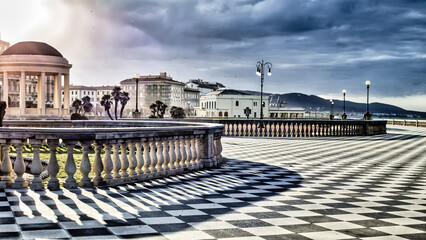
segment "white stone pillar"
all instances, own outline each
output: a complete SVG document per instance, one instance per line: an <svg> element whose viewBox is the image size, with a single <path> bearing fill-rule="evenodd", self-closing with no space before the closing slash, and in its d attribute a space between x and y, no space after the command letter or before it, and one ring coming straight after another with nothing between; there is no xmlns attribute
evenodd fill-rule
<svg viewBox="0 0 426 240"><path fill-rule="evenodd" d="M3 72L3 82L2 87L3 93L2 98L3 98L2 100L6 102L8 104L10 103L8 103L9 87L8 76L8 72L4 71L6 72Z"/></svg>
<svg viewBox="0 0 426 240"><path fill-rule="evenodd" d="M46 77L45 72L41 72L41 75L38 80L38 92L37 96L38 100L38 105L39 111L41 115L45 115L46 113Z"/></svg>
<svg viewBox="0 0 426 240"><path fill-rule="evenodd" d="M69 92L69 74L65 74L64 77L64 111L65 109L68 115L69 112L70 101Z"/></svg>
<svg viewBox="0 0 426 240"><path fill-rule="evenodd" d="M20 83L20 115L25 115L26 95L26 87L25 89L26 76L24 71L21 72Z"/></svg>
<svg viewBox="0 0 426 240"><path fill-rule="evenodd" d="M55 75L54 82L54 108L57 108L58 110L58 115L62 115L62 105L61 88L61 81L62 75L61 73L57 73L57 75Z"/></svg>

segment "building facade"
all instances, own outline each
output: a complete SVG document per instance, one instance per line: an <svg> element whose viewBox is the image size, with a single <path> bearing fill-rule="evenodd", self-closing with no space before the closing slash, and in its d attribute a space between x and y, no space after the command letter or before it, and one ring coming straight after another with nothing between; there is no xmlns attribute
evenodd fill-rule
<svg viewBox="0 0 426 240"><path fill-rule="evenodd" d="M200 101L200 92L198 89L194 89L185 87L184 90L184 97L183 101L185 106L184 108L187 116L196 116L196 114L195 109L199 107Z"/></svg>
<svg viewBox="0 0 426 240"><path fill-rule="evenodd" d="M185 108L184 99L184 90L185 84L175 80L164 72L157 75L140 76L138 80L138 109L142 117L147 117L151 114L150 105L157 101L161 101L167 105L166 116L169 116L169 109L174 106ZM129 93L130 99L126 107L125 114L129 115L136 110L136 78L132 78L121 81L120 84L122 90Z"/></svg>
<svg viewBox="0 0 426 240"><path fill-rule="evenodd" d="M0 75L2 75L2 98L8 101L9 96L15 91L19 91L19 101L11 100L11 104L17 101L19 106L8 107L6 110L6 115L61 115L69 112L69 90L70 68L73 66L64 58L60 52L48 44L41 42L28 41L17 43L9 47L0 54ZM63 103L61 94L62 82L65 90L65 99ZM53 94L52 108L50 108L50 94ZM15 82L19 82L19 88L15 86ZM36 97L37 103L31 104ZM12 93L8 90L12 87ZM54 89L50 92L52 85ZM34 92L34 85L37 86Z"/></svg>
<svg viewBox="0 0 426 240"><path fill-rule="evenodd" d="M197 116L200 117L218 117L241 118L247 118L245 109L249 109L250 114L247 116L250 118L259 118L261 109L261 99L260 95L253 95L242 92L237 90L227 89L220 89L200 96L200 107L196 108ZM269 116L269 100L264 97L263 102L264 107L263 108L264 117Z"/></svg>

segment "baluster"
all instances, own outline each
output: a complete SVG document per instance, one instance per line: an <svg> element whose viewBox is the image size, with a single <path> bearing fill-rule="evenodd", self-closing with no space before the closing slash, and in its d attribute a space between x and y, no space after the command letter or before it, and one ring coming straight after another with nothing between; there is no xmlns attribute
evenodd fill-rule
<svg viewBox="0 0 426 240"><path fill-rule="evenodd" d="M233 136L233 124L232 120L229 124L229 127L228 136Z"/></svg>
<svg viewBox="0 0 426 240"><path fill-rule="evenodd" d="M34 139L30 139L29 142L31 145L33 149L33 158L31 166L31 173L32 173L34 177L29 187L33 190L44 190L44 185L40 176L42 172L42 166L40 158L40 148L42 144L42 140Z"/></svg>
<svg viewBox="0 0 426 240"><path fill-rule="evenodd" d="M171 175L175 175L176 173L176 164L177 160L176 159L174 138L172 137L170 137L168 138L169 142L169 160L170 158L169 165L170 173Z"/></svg>
<svg viewBox="0 0 426 240"><path fill-rule="evenodd" d="M162 142L160 138L156 138L156 149L157 161L156 168L159 175L160 176L164 176L165 174L164 170L162 166L164 162L163 153L163 147Z"/></svg>
<svg viewBox="0 0 426 240"><path fill-rule="evenodd" d="M12 144L15 146L16 152L16 158L14 166L14 171L17 176L15 179L14 183L11 184L11 188L19 189L20 188L27 188L28 186L28 182L22 177L25 172L26 168L26 167L22 154L24 142L23 140L12 140Z"/></svg>
<svg viewBox="0 0 426 240"><path fill-rule="evenodd" d="M10 154L10 149L11 143L10 141L2 140L1 139L2 142L3 156L1 164L1 172L4 174L1 180L0 186L3 187L10 187L11 185L14 181L10 176L10 174L12 171L13 170L12 165L9 154Z"/></svg>
<svg viewBox="0 0 426 240"><path fill-rule="evenodd" d="M107 185L114 185L113 175L112 177L111 172L112 171L114 167L113 166L114 164L111 155L111 144L107 142L105 144L104 142L104 147L105 153L103 161L104 169L104 180Z"/></svg>
<svg viewBox="0 0 426 240"><path fill-rule="evenodd" d="M187 171L188 170L188 166L186 162L187 160L187 155L186 151L185 142L184 136L183 136L181 137L180 138L180 144L181 154L182 158L181 163L182 166L184 171Z"/></svg>
<svg viewBox="0 0 426 240"><path fill-rule="evenodd" d="M103 186L106 184L104 180L101 175L104 168L104 165L102 161L101 154L102 147L102 143L96 141L93 143L95 154L95 156L93 164L95 176L93 179L93 184L96 186Z"/></svg>
<svg viewBox="0 0 426 240"><path fill-rule="evenodd" d="M91 170L91 166L88 154L89 154L89 149L92 141L83 141L85 142L80 141L79 144L82 148L82 159L80 165L80 171L83 175L78 184L81 187L93 187L93 184L88 176ZM67 141L67 152L69 151L73 152L73 149L77 142L71 142ZM74 184L71 180L69 186L66 181L64 185L65 188L76 188L77 184ZM72 149L70 145L71 150L68 150L68 144L72 145ZM74 167L76 168L74 159L72 159L72 162L74 162ZM65 186L67 185L70 187ZM68 163L68 158L67 161Z"/></svg>
<svg viewBox="0 0 426 240"><path fill-rule="evenodd" d="M199 167L196 161L197 155L195 147L195 136L191 135L190 138L190 144L191 158L190 162L192 166L193 170L198 170L199 168Z"/></svg>
<svg viewBox="0 0 426 240"><path fill-rule="evenodd" d="M156 151L155 140L153 138L149 138L150 154L151 163L149 169L152 174L153 177L156 178L160 175L159 174L156 168L157 160Z"/></svg>
<svg viewBox="0 0 426 240"><path fill-rule="evenodd" d="M64 143L66 144L67 152L67 157L65 165L65 171L67 174L67 178L64 183L63 186L68 189L73 189L78 187L76 180L75 181L74 175L77 169L73 155L74 147L77 143L77 141L71 140L65 140ZM83 153L83 157L84 159L84 155Z"/></svg>
<svg viewBox="0 0 426 240"><path fill-rule="evenodd" d="M145 137L143 140L143 154L144 164L142 169L144 173L146 179L152 179L153 177L153 172L151 172L151 166L150 149L149 143Z"/></svg>
<svg viewBox="0 0 426 240"><path fill-rule="evenodd" d="M168 138L164 138L162 139L163 149L163 153L162 151L163 159L163 163L162 168L163 166L165 176L169 176L171 175L171 171L169 167L170 160L169 151L169 143Z"/></svg>
<svg viewBox="0 0 426 240"><path fill-rule="evenodd" d="M58 140L50 139L48 141L48 145L50 149L50 157L48 165L48 173L50 177L50 178L47 185L48 189L53 190L58 190L60 187L59 180L57 179L57 175L59 171L59 167L58 162L56 156L56 148L58 145Z"/></svg>
<svg viewBox="0 0 426 240"><path fill-rule="evenodd" d="M113 172L112 176L114 180L114 184L117 185L124 183L124 179L122 179L120 173L121 165L121 161L119 153L120 144L117 142L113 142L112 145L113 149L112 160L113 164L113 168L112 172Z"/></svg>
<svg viewBox="0 0 426 240"><path fill-rule="evenodd" d="M296 137L300 137L300 124L297 122L295 122L296 133Z"/></svg>
<svg viewBox="0 0 426 240"><path fill-rule="evenodd" d="M192 171L193 169L194 171L194 168L192 160L192 156L191 143L190 136L186 136L185 142L186 148L187 158L186 162L185 162L188 167L188 170Z"/></svg>
<svg viewBox="0 0 426 240"><path fill-rule="evenodd" d="M183 166L181 162L182 160L182 156L180 146L180 138L182 137L177 136L175 138L174 136L175 148L176 163L175 164L177 173L182 173L183 171Z"/></svg>
<svg viewBox="0 0 426 240"><path fill-rule="evenodd" d="M143 146L140 139L138 139L135 145L136 147L136 159L137 163L136 168L137 180L141 180L145 179L145 176L143 171L142 168L144 165L144 161L142 148Z"/></svg>
<svg viewBox="0 0 426 240"><path fill-rule="evenodd" d="M129 177L131 181L134 181L138 179L138 176L136 171L135 170L138 164L138 162L135 149L135 144L134 140L133 140L128 143L129 151Z"/></svg>
<svg viewBox="0 0 426 240"><path fill-rule="evenodd" d="M120 162L121 166L119 168L121 169L120 173L121 179L121 183L126 183L130 182L130 178L128 172L127 174L127 170L129 167L129 160L127 156L127 145L128 145L126 141L122 140L123 141L120 141L121 154L120 155Z"/></svg>

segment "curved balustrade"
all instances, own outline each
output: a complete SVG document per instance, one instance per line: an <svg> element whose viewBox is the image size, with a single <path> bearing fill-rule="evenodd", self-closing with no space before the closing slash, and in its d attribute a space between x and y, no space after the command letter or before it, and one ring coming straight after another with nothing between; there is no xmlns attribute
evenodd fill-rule
<svg viewBox="0 0 426 240"><path fill-rule="evenodd" d="M2 148L0 188L24 188L29 187L36 190L45 189L40 176L42 170L40 156L40 149L43 144L48 144L50 151L50 156L47 170L50 177L47 184L48 189L59 189L60 183L57 177L60 168L64 168L67 177L63 186L69 188L100 186L112 186L179 174L189 171L195 171L216 166L225 162L222 156L221 136L223 132L223 125L206 123L152 122L134 121L5 121L5 127L0 128L0 143ZM22 177L26 169L23 157L23 146L31 143L33 160L31 170L34 178L30 184ZM67 150L67 158L64 166L59 166L56 149L60 143L65 145ZM74 146L81 146L82 152L80 166L76 165L73 152ZM17 151L15 163L13 169L9 154L9 148L13 145ZM95 152L93 159L89 159L89 150L92 146ZM77 171L81 172L82 178L76 180L74 176ZM16 174L15 178L11 177L12 171ZM102 150L105 152L102 157Z"/></svg>
<svg viewBox="0 0 426 240"><path fill-rule="evenodd" d="M322 120L248 120L221 119L213 122L221 123L225 125L224 136L266 137L308 137L331 136L357 136L383 134L386 134L386 121L360 121L352 120L342 121L336 120L334 121Z"/></svg>

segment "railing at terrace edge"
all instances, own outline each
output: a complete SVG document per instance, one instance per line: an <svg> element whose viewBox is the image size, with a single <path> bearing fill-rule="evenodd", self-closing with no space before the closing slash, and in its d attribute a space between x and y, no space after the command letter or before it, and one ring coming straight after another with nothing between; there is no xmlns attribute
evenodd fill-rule
<svg viewBox="0 0 426 240"><path fill-rule="evenodd" d="M100 186L112 186L174 175L216 166L225 162L221 155L222 150L221 137L223 130L223 126L218 124L197 123L124 121L4 121L5 127L0 128L0 142L2 149L0 188L25 188L29 186L35 190L41 190L45 188L40 176L42 170L40 158L40 148L45 141L49 147L50 155L48 166L49 179L47 185L50 190L59 189L60 185L57 177L60 167L64 167L67 177L63 186L69 188ZM31 170L34 178L30 184L22 177L26 170L23 157L23 146L28 143L32 145L33 151L33 160ZM82 146L82 158L79 169L83 177L78 181L74 178L77 168L73 154L73 148L78 145ZM65 166L59 166L56 151L61 140L67 148L67 157ZM16 150L16 158L13 169L9 154L12 144ZM89 156L89 149L92 145L95 153L91 163ZM16 179L11 177L12 171L16 174ZM102 147L106 153L101 157ZM93 178L89 177L90 172L94 174Z"/></svg>
<svg viewBox="0 0 426 240"><path fill-rule="evenodd" d="M221 119L214 121L225 125L224 136L237 136L260 137L309 137L332 136L361 136L382 134L386 134L386 121L342 120L260 120Z"/></svg>
<svg viewBox="0 0 426 240"><path fill-rule="evenodd" d="M408 119L389 119L385 121L387 121L387 124L394 125L409 126L422 127L426 127L426 120Z"/></svg>

